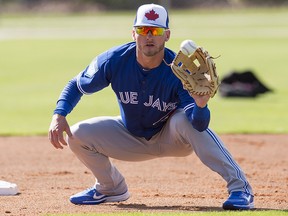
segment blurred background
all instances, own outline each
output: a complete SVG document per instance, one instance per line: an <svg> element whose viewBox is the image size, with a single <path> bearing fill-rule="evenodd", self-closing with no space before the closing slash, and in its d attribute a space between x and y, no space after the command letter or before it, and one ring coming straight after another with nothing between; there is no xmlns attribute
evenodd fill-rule
<svg viewBox="0 0 288 216"><path fill-rule="evenodd" d="M0 0L1 12L31 11L32 12L53 12L57 11L64 12L81 12L86 11L109 10L133 10L142 4L147 3L151 3L151 1L140 0L134 1L136 0L63 0L59 1L55 0ZM287 5L288 1L286 0L204 0L206 1L200 0L156 0L152 3L160 4L164 6L169 9L173 8L182 9L192 8L196 8L203 7L201 8L214 7L218 8L229 7L234 7L263 6L274 6L283 6Z"/></svg>
<svg viewBox="0 0 288 216"><path fill-rule="evenodd" d="M0 90L1 94L0 115L0 135L4 136L21 135L46 135L57 99L61 91L67 82L81 71L100 53L114 46L131 41L131 31L137 8L141 5L152 1L120 0L64 0L60 1L46 0L0 0ZM287 82L288 30L288 0L172 0L168 1L160 0L153 1L164 6L169 10L170 19L171 37L166 46L177 52L182 41L186 39L191 39L208 50L213 57L221 56L215 60L218 72L222 78L234 72L252 72L264 84L272 90L266 94L254 95L250 97L223 97L220 91L210 102L209 106L212 114L211 127L219 133L288 133L286 108L288 104L287 96L288 92ZM101 115L119 115L116 98L110 88L106 89L96 94L84 97L70 115L68 119L71 124L83 119Z"/></svg>
<svg viewBox="0 0 288 216"><path fill-rule="evenodd" d="M147 1L139 0L141 1L129 0L63 0L59 1L55 0L0 0L1 13L21 12L56 12L70 13L98 11L99 10L103 11L112 10L133 10L142 4L147 3L151 3L151 1ZM283 6L287 6L288 2L287 0L208 0L204 1L200 0L156 0L152 3L160 4L164 6L168 9L175 8L179 9L196 8L201 8L214 7L218 8L229 7L256 7L271 6L276 7Z"/></svg>

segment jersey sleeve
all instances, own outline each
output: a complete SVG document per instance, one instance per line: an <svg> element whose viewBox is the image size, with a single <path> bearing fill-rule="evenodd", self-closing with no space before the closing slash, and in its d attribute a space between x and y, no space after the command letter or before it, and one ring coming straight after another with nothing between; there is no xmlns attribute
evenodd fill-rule
<svg viewBox="0 0 288 216"><path fill-rule="evenodd" d="M108 52L104 52L96 57L88 66L87 68L78 75L76 80L77 82L77 86L79 90L82 94L91 94L96 92L106 87L110 84L110 77L109 63L108 65L109 60L107 58Z"/></svg>

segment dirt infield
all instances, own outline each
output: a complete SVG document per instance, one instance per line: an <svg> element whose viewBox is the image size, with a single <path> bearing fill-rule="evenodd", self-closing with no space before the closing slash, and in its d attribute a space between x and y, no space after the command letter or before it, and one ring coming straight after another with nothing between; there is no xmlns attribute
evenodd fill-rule
<svg viewBox="0 0 288 216"><path fill-rule="evenodd" d="M142 162L125 162L112 160L126 178L131 195L130 199L121 203L103 204L96 206L77 206L69 203L69 196L91 186L95 182L89 170L85 168L71 152L68 148L61 150L55 150L45 137L0 137L0 179L16 183L19 188L19 194L15 196L0 196L0 215L39 215L47 213L73 213L135 211L146 212L187 211L222 211L221 206L227 197L225 182L216 174L203 165L194 153L190 157L178 158L165 158ZM288 135L222 135L221 137L237 161L244 170L254 189L255 195L255 205L257 209L288 209Z"/></svg>

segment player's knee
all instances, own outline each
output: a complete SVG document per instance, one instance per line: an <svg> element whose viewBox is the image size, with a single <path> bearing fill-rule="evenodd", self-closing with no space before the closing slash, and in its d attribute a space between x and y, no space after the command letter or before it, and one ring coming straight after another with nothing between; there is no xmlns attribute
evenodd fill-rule
<svg viewBox="0 0 288 216"><path fill-rule="evenodd" d="M87 123L86 123L80 122L82 123L78 123L72 126L70 129L74 139L75 137L79 140L84 140L91 136L92 132L91 134L91 126Z"/></svg>
<svg viewBox="0 0 288 216"><path fill-rule="evenodd" d="M74 125L70 128L72 135L72 137L68 137L67 140L69 146L71 150L75 152L75 151L83 149L83 147L87 149L88 148L92 148L91 146L98 143L102 133L101 127L93 126L88 122L81 122Z"/></svg>
<svg viewBox="0 0 288 216"><path fill-rule="evenodd" d="M85 138L85 131L81 129L82 128L78 125L80 124L76 124L71 127L70 128L72 134L71 138L70 136L67 136L67 142L69 146L72 151L75 150L75 149L80 147L82 142L84 141L83 138L84 136Z"/></svg>

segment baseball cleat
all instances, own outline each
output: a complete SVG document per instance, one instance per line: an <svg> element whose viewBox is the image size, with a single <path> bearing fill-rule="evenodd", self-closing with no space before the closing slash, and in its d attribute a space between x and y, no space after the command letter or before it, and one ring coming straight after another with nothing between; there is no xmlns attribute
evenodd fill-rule
<svg viewBox="0 0 288 216"><path fill-rule="evenodd" d="M106 202L118 202L127 200L130 196L129 192L127 191L121 194L117 195L104 195L97 191L95 187L93 187L78 193L70 197L70 201L74 204L81 205L95 205Z"/></svg>
<svg viewBox="0 0 288 216"><path fill-rule="evenodd" d="M237 192L232 192L228 198L223 204L223 209L226 210L249 210L254 208L254 196L250 194L240 191L235 191Z"/></svg>

